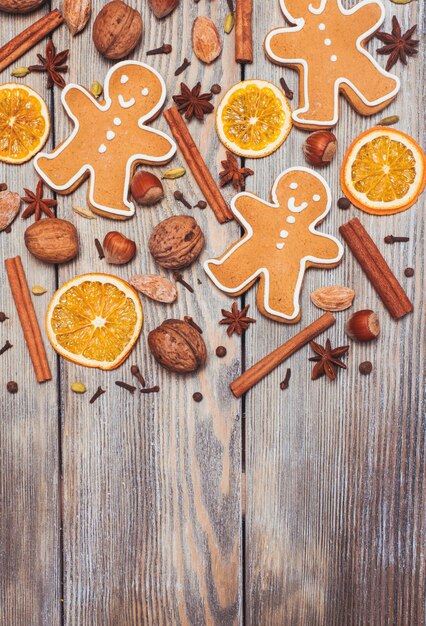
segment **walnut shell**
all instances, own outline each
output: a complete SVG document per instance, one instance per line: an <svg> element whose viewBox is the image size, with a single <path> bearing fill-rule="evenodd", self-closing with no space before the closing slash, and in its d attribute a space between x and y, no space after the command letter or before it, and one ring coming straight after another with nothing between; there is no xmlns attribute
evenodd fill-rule
<svg viewBox="0 0 426 626"><path fill-rule="evenodd" d="M157 362L165 368L176 373L187 373L195 371L205 363L207 356L207 352L205 344L199 332L191 325L187 322L176 319L170 319L163 322L160 326L149 333L148 338L148 343L152 353Z"/></svg>
<svg viewBox="0 0 426 626"><path fill-rule="evenodd" d="M63 263L71 260L77 255L79 247L77 231L74 225L68 221L55 218L50 218L37 221L32 224L26 229L24 237L26 246L30 253L42 261L49 263Z"/></svg>
<svg viewBox="0 0 426 626"><path fill-rule="evenodd" d="M205 240L203 233L194 218L190 216L174 216L161 221L154 229L149 240L149 249L152 255L159 265L165 268L172 269L181 269L190 265L199 255L204 245Z"/></svg>
<svg viewBox="0 0 426 626"><path fill-rule="evenodd" d="M45 0L0 0L0 11L12 13L27 13L33 11L45 3Z"/></svg>
<svg viewBox="0 0 426 626"><path fill-rule="evenodd" d="M128 55L135 47L141 38L143 25L141 16L139 12L120 0L112 0L103 7L97 16L94 23L92 36L95 46L100 53L107 58L112 59L119 59Z"/></svg>

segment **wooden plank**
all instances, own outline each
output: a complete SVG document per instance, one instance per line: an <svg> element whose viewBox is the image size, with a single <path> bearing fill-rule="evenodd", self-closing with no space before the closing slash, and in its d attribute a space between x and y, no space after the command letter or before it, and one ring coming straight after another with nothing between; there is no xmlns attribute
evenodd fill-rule
<svg viewBox="0 0 426 626"><path fill-rule="evenodd" d="M55 352L46 344L47 352L54 379L42 385L37 384L7 279L4 264L6 258L21 255L29 285L42 284L47 290L47 294L33 300L39 322L42 326L49 295L56 291L55 268L39 262L27 252L23 242L23 233L34 218L23 221L18 215L10 234L0 232L0 278L1 284L0 309L10 318L0 325L0 345L9 340L14 347L0 357L0 572L0 623L54 626L60 625L61 598L59 475L58 422L58 384ZM24 195L23 188L35 189L37 178L31 162L18 166L0 163L0 182L6 182L10 189ZM45 40L0 74L0 82L22 82L34 88L50 103L50 94L45 86L45 77L34 73L22 80L11 77L10 73L14 67L25 66L36 62L36 52L42 52L45 45ZM0 38L3 44L46 13L46 8L32 15L20 16L0 13ZM14 379L20 388L16 395L7 394L6 383Z"/></svg>
<svg viewBox="0 0 426 626"><path fill-rule="evenodd" d="M342 195L338 185L339 166L350 140L382 118L380 112L371 119L363 119L342 102L342 116L336 131L339 143L338 154L331 166L322 171L332 188L334 208L321 229L337 235L340 224L358 215L414 302L414 313L397 323L391 319L348 250L341 266L334 270L310 270L304 283L302 325L308 324L319 314L308 298L311 291L323 285L346 284L356 290L355 309L371 308L377 311L383 329L377 344L358 345L351 343L347 372L340 372L337 381L310 380L309 348L298 353L246 395L246 470L247 474L246 563L246 621L247 625L290 626L345 626L424 623L424 572L422 546L425 530L424 503L424 406L419 387L424 359L424 318L422 296L424 233L421 217L422 200L406 213L384 218L369 216L353 208L345 212L336 207L336 199ZM423 107L424 61L421 53L405 67L398 65L395 69L402 79L402 92L383 115L398 114L401 119L399 127L421 142L424 129ZM277 0L267 3L255 2L255 64L246 67L246 77L266 78L277 84L283 74L297 96L297 74L266 62L260 47L267 31L284 23ZM247 180L249 188L267 199L275 177L288 166L305 165L301 147L306 134L294 128L282 149L269 158L255 163L255 176ZM247 338L247 367L287 339L295 329L258 317L256 327ZM424 24L424 2L400 6L386 2L385 30L389 31L391 14L398 15L404 33L413 23ZM343 328L349 312L338 313L337 325L326 334L337 345L347 343ZM383 236L392 233L410 235L410 243L399 246L385 246ZM369 378L358 375L358 364L371 359L374 369ZM282 391L278 388L288 366L293 370L289 390ZM402 272L407 265L415 268L415 277L407 280ZM254 289L247 299L254 313ZM369 45L372 50L380 46L374 40Z"/></svg>
<svg viewBox="0 0 426 626"><path fill-rule="evenodd" d="M223 298L212 290L199 261L185 272L185 277L195 288L194 296L181 287L176 305L166 307L143 299L145 318L143 334L132 356L119 370L109 373L86 370L62 361L63 447L64 469L64 609L66 626L81 624L150 624L170 626L180 624L236 624L240 611L240 404L222 391L240 370L239 342L224 339L224 328L217 325ZM146 244L154 225L168 216L187 212L173 197L173 191L179 188L194 205L202 197L190 173L176 181L165 181L166 200L152 209L138 208L134 219L119 223L101 218L89 221L72 214L72 205L86 205L86 184L59 201L59 212L77 225L80 235L81 251L77 261L59 270L59 283L87 271L108 271L127 279L135 273L166 273L154 263ZM156 21L146 3L129 2L143 12L144 29L143 42L130 57L151 63L167 80L169 103L181 80L192 86L200 79L204 90L219 81L224 88L236 81L240 70L233 61L233 39L227 39L222 59L208 68L192 57L190 39L192 23L198 13L210 15L221 26L227 9L224 3L199 4L183 3L168 19ZM209 352L208 366L199 375L179 377L161 370L150 355L146 341L148 332L167 318L191 315L203 328ZM59 48L71 47L69 80L88 86L95 80L102 81L111 64L97 53L90 38L90 26L72 41L64 30L55 39ZM115 229L137 241L138 257L128 266L115 267L99 261L92 241ZM216 178L223 150L219 150L212 115L201 125L194 119L190 124L191 131ZM210 209L193 211L205 234L209 253L217 241L222 246L239 230L235 224L220 227ZM130 365L137 362L148 383L161 385L159 395L130 395L115 386L116 379L131 382ZM56 94L56 138L60 142L70 129ZM171 43L174 51L168 56L146 57L146 51L165 42ZM78 398L69 391L72 381L81 380L88 386L88 395ZM176 79L173 72L185 56L192 58L191 68ZM98 402L90 406L88 400L99 384L108 391ZM221 361L214 354L215 347L223 342L229 355ZM192 394L199 390L205 395L202 404L193 403ZM169 132L162 116L152 126ZM93 3L93 17L104 3L99 0ZM185 165L179 154L169 166Z"/></svg>

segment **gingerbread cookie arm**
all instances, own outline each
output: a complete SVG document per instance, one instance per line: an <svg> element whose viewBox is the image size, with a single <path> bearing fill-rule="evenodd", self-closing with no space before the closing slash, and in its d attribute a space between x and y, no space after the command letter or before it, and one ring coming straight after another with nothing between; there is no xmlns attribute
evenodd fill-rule
<svg viewBox="0 0 426 626"><path fill-rule="evenodd" d="M277 28L271 31L266 37L264 46L266 54L271 61L279 64L283 64L283 50L285 50L285 64L289 63L302 64L300 45L300 37L299 33L301 26L299 25L295 27L289 27Z"/></svg>
<svg viewBox="0 0 426 626"><path fill-rule="evenodd" d="M304 258L311 264L316 264L322 266L331 266L339 263L343 255L343 248L341 243L337 239L330 235L311 229L310 228L311 232L305 235L304 250Z"/></svg>
<svg viewBox="0 0 426 626"><path fill-rule="evenodd" d="M37 155L34 161L35 168L42 178L48 183L51 188L63 193L70 193L74 187L74 183L82 177L88 169L84 152L76 149L74 144L79 141L78 134L80 127L80 122L76 113L79 107L88 111L85 119L92 119L99 112L100 108L87 91L80 86L70 84L62 91L62 102L67 113L74 123L74 129L70 137L51 153L41 153Z"/></svg>
<svg viewBox="0 0 426 626"><path fill-rule="evenodd" d="M176 145L174 141L170 139L167 135L158 130L149 128L142 125L137 131L133 133L131 145L135 153L133 161L142 161L148 163L167 163L174 155L176 151ZM136 154L142 145L147 148L147 154Z"/></svg>

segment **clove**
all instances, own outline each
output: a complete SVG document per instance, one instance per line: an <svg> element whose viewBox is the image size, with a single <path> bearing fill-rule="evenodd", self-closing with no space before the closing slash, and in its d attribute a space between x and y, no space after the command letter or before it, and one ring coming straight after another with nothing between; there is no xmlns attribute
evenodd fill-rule
<svg viewBox="0 0 426 626"><path fill-rule="evenodd" d="M103 390L101 386L99 386L97 390L90 400L89 403L92 404L103 394L107 391Z"/></svg>
<svg viewBox="0 0 426 626"><path fill-rule="evenodd" d="M288 100L292 100L294 96L294 95L293 91L290 89L285 80L282 76L280 79L280 83L285 95L288 99Z"/></svg>
<svg viewBox="0 0 426 626"><path fill-rule="evenodd" d="M189 60L185 57L183 63L177 68L175 72L175 76L177 76L184 72L191 64Z"/></svg>
<svg viewBox="0 0 426 626"><path fill-rule="evenodd" d="M3 347L0 350L0 355L1 355L14 346L7 340Z"/></svg>
<svg viewBox="0 0 426 626"><path fill-rule="evenodd" d="M132 367L131 365L131 371L132 375L134 375L138 381L144 388L146 384L143 376L140 371L139 367L137 365L133 365Z"/></svg>
<svg viewBox="0 0 426 626"><path fill-rule="evenodd" d="M154 393L158 392L160 388L159 387L157 384L156 386L155 386L148 388L144 388L140 389L140 392L145 394Z"/></svg>
<svg viewBox="0 0 426 626"><path fill-rule="evenodd" d="M408 242L410 237L398 236L389 235L384 238L385 243L390 244L396 243L399 242Z"/></svg>
<svg viewBox="0 0 426 626"><path fill-rule="evenodd" d="M128 384L122 381L115 381L115 384L120 387L128 391L132 394L134 394L136 387Z"/></svg>
<svg viewBox="0 0 426 626"><path fill-rule="evenodd" d="M192 209L192 205L188 202L181 191L177 190L174 193L174 195L175 199L183 204L186 208L191 209Z"/></svg>
<svg viewBox="0 0 426 626"><path fill-rule="evenodd" d="M99 258L101 260L105 258L105 256L102 245L98 239L96 237L95 240L94 240L96 248L98 252Z"/></svg>
<svg viewBox="0 0 426 626"><path fill-rule="evenodd" d="M194 290L193 287L186 282L183 278L183 275L179 272L174 272L173 275L174 280L179 283L189 291L193 294Z"/></svg>
<svg viewBox="0 0 426 626"><path fill-rule="evenodd" d="M163 54L167 54L171 53L172 49L172 45L163 43L161 47L150 50L146 53L148 55L146 56L152 55Z"/></svg>

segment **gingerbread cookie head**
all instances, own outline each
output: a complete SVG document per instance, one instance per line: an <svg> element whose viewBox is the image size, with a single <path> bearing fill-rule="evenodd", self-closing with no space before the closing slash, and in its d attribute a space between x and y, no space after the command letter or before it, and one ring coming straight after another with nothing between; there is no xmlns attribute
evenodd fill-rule
<svg viewBox="0 0 426 626"><path fill-rule="evenodd" d="M379 111L391 102L399 90L399 79L383 69L365 48L365 43L377 31L385 16L385 10L381 0L364 0L347 11L340 0L281 0L281 7L285 17L293 26L274 29L266 36L264 48L267 56L275 63L296 68L300 73L299 92L299 107L293 113L293 120L300 128L313 129L335 125L339 117L339 93L343 94L355 110L364 115L371 115Z"/></svg>
<svg viewBox="0 0 426 626"><path fill-rule="evenodd" d="M148 119L153 119L158 113L164 102L166 92L164 82L160 75L151 68L138 63L127 62L114 67L108 82L105 86L105 90L106 98L110 98L113 104L126 111L132 109L132 113L136 114L144 121Z"/></svg>
<svg viewBox="0 0 426 626"><path fill-rule="evenodd" d="M304 167L288 169L278 177L272 190L272 202L266 202L249 193L238 194L232 202L232 210L236 218L245 230L245 235L219 258L207 260L203 268L219 289L229 294L238 295L244 292L259 279L257 306L264 315L283 322L293 323L300 319L299 297L305 271L309 266L324 267L333 267L340 262L343 252L342 244L333 237L317 231L316 227L329 212L331 203L330 190L325 180L318 174Z"/></svg>
<svg viewBox="0 0 426 626"><path fill-rule="evenodd" d="M158 115L165 100L166 92L163 79L154 69L137 61L126 61L117 64L111 68L107 75L104 88L105 102L100 104L83 86L68 84L62 92L62 104L74 124L74 131L50 154L40 153L34 161L34 166L42 178L57 192L66 194L71 192L88 177L88 202L93 211L117 219L126 219L134 214L135 208L129 196L129 189L132 173L138 163L158 165L167 163L175 154L176 144L164 133L145 125Z"/></svg>

